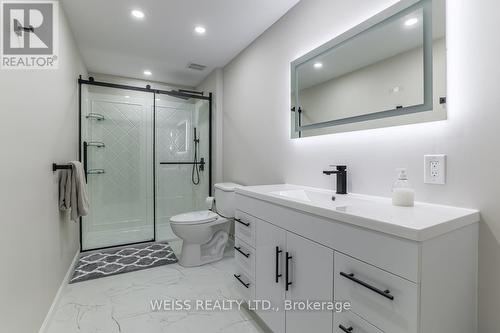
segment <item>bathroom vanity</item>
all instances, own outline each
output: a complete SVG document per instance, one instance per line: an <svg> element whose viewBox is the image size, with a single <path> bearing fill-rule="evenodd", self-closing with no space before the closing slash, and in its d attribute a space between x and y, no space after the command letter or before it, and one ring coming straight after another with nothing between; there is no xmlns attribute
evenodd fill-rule
<svg viewBox="0 0 500 333"><path fill-rule="evenodd" d="M389 199L355 194L337 195L332 191L292 185L268 185L239 188L236 194L235 250L236 262L234 282L244 299L270 300L277 309L273 311L255 310L259 316L274 333L308 332L321 333L331 332L340 333L442 333L476 333L478 232L479 212L475 210L416 202L415 207L393 207ZM350 303L350 311L285 311L282 304L286 301L345 301Z"/></svg>

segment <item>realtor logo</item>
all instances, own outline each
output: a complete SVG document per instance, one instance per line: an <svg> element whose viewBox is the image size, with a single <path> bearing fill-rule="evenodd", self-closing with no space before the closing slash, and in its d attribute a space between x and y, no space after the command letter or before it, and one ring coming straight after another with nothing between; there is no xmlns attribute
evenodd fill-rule
<svg viewBox="0 0 500 333"><path fill-rule="evenodd" d="M2 38L1 47L1 69L56 69L58 65L58 5L57 1L39 1L35 2L15 1L1 1L1 34Z"/></svg>

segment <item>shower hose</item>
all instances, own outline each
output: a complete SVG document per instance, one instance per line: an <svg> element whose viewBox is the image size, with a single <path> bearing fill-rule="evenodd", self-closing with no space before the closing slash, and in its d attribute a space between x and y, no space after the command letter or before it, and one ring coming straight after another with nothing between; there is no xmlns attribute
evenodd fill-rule
<svg viewBox="0 0 500 333"><path fill-rule="evenodd" d="M198 162L198 152L199 138L197 138L197 134L196 127L194 129L194 161L192 169L192 183L195 185L199 185L200 181L200 174Z"/></svg>

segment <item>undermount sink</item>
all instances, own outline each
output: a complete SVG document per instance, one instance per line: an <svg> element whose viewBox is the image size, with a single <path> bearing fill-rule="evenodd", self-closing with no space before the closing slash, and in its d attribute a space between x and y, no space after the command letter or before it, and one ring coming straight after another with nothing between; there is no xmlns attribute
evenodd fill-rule
<svg viewBox="0 0 500 333"><path fill-rule="evenodd" d="M269 193L269 194L294 200L320 205L327 205L333 207L352 205L358 203L367 203L369 200L364 200L357 195L349 194L345 195L337 194L333 191L317 189L294 189L290 190L274 191Z"/></svg>
<svg viewBox="0 0 500 333"><path fill-rule="evenodd" d="M415 207L394 207L390 198L358 194L338 194L331 190L288 184L277 184L274 185L248 186L237 189L237 196L247 196L307 213L327 218L333 221L339 221L413 240L422 241L479 221L479 212L475 210L420 202L415 202Z"/></svg>

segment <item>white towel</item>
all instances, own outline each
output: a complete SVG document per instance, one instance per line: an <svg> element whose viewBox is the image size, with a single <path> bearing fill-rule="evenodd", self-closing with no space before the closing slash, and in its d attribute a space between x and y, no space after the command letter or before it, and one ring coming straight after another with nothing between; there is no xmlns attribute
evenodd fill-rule
<svg viewBox="0 0 500 333"><path fill-rule="evenodd" d="M85 173L82 164L77 161L71 161L70 164L73 169L63 170L60 172L59 189L59 209L65 211L71 208L71 220L78 221L81 216L85 216L88 214L89 204L88 195L86 189Z"/></svg>
<svg viewBox="0 0 500 333"><path fill-rule="evenodd" d="M62 169L59 174L60 178L59 179L59 206L60 210L65 211L71 209L71 176L72 172L71 169Z"/></svg>

